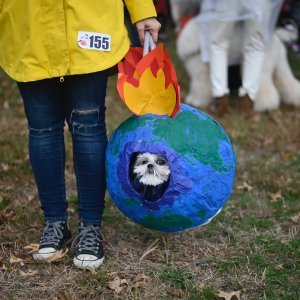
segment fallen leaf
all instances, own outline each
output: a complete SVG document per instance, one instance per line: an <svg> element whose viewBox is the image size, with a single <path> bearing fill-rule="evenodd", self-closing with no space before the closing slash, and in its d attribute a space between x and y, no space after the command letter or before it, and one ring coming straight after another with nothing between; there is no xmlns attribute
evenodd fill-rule
<svg viewBox="0 0 300 300"><path fill-rule="evenodd" d="M138 274L134 280L136 282L144 281L145 282L147 281L151 281L151 278L150 277L145 275L146 274Z"/></svg>
<svg viewBox="0 0 300 300"><path fill-rule="evenodd" d="M38 252L39 246L39 244L31 244L26 246L25 245L24 249L29 250L31 250L27 252L30 253Z"/></svg>
<svg viewBox="0 0 300 300"><path fill-rule="evenodd" d="M0 262L0 270L8 270L4 263Z"/></svg>
<svg viewBox="0 0 300 300"><path fill-rule="evenodd" d="M68 207L67 210L68 213L70 214L74 214L76 210L74 210L76 209L72 207Z"/></svg>
<svg viewBox="0 0 300 300"><path fill-rule="evenodd" d="M104 234L106 238L106 240L111 240L113 236L114 237L116 235L117 231L115 229L111 228L106 228Z"/></svg>
<svg viewBox="0 0 300 300"><path fill-rule="evenodd" d="M31 264L35 263L35 261L32 256L31 254L30 256L29 256L24 259L24 263L27 264Z"/></svg>
<svg viewBox="0 0 300 300"><path fill-rule="evenodd" d="M219 293L217 297L217 300L240 300L240 293L241 295L240 291L231 292L227 292L219 291Z"/></svg>
<svg viewBox="0 0 300 300"><path fill-rule="evenodd" d="M278 270L282 270L283 268L283 264L279 264L275 266L275 269Z"/></svg>
<svg viewBox="0 0 300 300"><path fill-rule="evenodd" d="M12 183L11 185L7 185L4 189L7 191L14 189L15 187Z"/></svg>
<svg viewBox="0 0 300 300"><path fill-rule="evenodd" d="M290 160L292 158L295 153L292 151L286 151L282 153L281 156L284 161Z"/></svg>
<svg viewBox="0 0 300 300"><path fill-rule="evenodd" d="M29 194L26 196L28 201L27 203L31 201L35 198L35 194Z"/></svg>
<svg viewBox="0 0 300 300"><path fill-rule="evenodd" d="M118 294L119 293L122 291L123 287L120 286L120 282L117 280L113 281L108 283L110 284L108 285L110 289L114 291L114 292Z"/></svg>
<svg viewBox="0 0 300 300"><path fill-rule="evenodd" d="M128 254L128 249L126 247L122 247L120 250L120 253L125 254L125 255Z"/></svg>
<svg viewBox="0 0 300 300"><path fill-rule="evenodd" d="M38 271L36 270L29 270L28 272L24 272L20 270L20 275L24 277L33 276L38 274Z"/></svg>
<svg viewBox="0 0 300 300"><path fill-rule="evenodd" d="M48 263L59 262L61 261L64 256L68 253L68 247L65 251L64 253L63 250L61 250L57 251L55 255L47 260Z"/></svg>
<svg viewBox="0 0 300 300"><path fill-rule="evenodd" d="M128 281L125 279L121 279L118 277L117 276L114 280L109 282L108 285L109 289L113 290L116 293L120 293L124 287L124 286L121 285L127 284L128 286Z"/></svg>
<svg viewBox="0 0 300 300"><path fill-rule="evenodd" d="M13 264L14 263L22 263L23 261L24 260L13 255L11 255L9 261L9 262Z"/></svg>
<svg viewBox="0 0 300 300"><path fill-rule="evenodd" d="M3 216L7 219L9 219L14 215L14 211L12 210L6 210L3 212Z"/></svg>
<svg viewBox="0 0 300 300"><path fill-rule="evenodd" d="M252 119L251 120L257 123L259 123L261 120L261 114L256 114L258 113L254 114Z"/></svg>
<svg viewBox="0 0 300 300"><path fill-rule="evenodd" d="M268 137L264 137L266 138L263 140L263 145L266 146L272 145L274 142L274 137L272 136Z"/></svg>
<svg viewBox="0 0 300 300"><path fill-rule="evenodd" d="M269 193L270 197L271 197L271 201L272 203L276 202L281 199L282 199L282 194L279 192L275 193Z"/></svg>
<svg viewBox="0 0 300 300"><path fill-rule="evenodd" d="M143 285L145 283L143 282L137 282L133 284L132 287L133 288L137 289Z"/></svg>
<svg viewBox="0 0 300 300"><path fill-rule="evenodd" d="M95 268L87 268L85 269L94 275L98 273L97 272Z"/></svg>
<svg viewBox="0 0 300 300"><path fill-rule="evenodd" d="M9 165L5 163L1 163L1 167L3 171L8 171L9 169Z"/></svg>
<svg viewBox="0 0 300 300"><path fill-rule="evenodd" d="M143 274L138 274L134 280L134 282L132 286L134 288L138 288L147 282L151 281L151 278L150 277Z"/></svg>
<svg viewBox="0 0 300 300"><path fill-rule="evenodd" d="M71 295L67 292L59 292L57 296L57 300L72 300L72 299Z"/></svg>
<svg viewBox="0 0 300 300"><path fill-rule="evenodd" d="M9 102L8 101L4 101L3 104L3 108L5 109L9 109L10 107Z"/></svg>
<svg viewBox="0 0 300 300"><path fill-rule="evenodd" d="M181 298L183 296L183 292L182 289L177 288L171 291L170 292L171 295L177 297L177 298Z"/></svg>
<svg viewBox="0 0 300 300"><path fill-rule="evenodd" d="M300 222L300 211L299 213L295 215L290 218L294 223L299 224Z"/></svg>
<svg viewBox="0 0 300 300"><path fill-rule="evenodd" d="M240 190L245 190L249 192L253 190L253 187L245 181L244 181L242 185L237 186L237 189Z"/></svg>
<svg viewBox="0 0 300 300"><path fill-rule="evenodd" d="M285 245L288 245L290 241L289 239L283 239L279 241L281 242L281 243Z"/></svg>

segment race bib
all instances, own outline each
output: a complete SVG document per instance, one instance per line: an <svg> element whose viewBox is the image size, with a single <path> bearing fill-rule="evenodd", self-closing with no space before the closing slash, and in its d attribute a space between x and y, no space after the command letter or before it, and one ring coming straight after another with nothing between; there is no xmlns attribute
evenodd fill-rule
<svg viewBox="0 0 300 300"><path fill-rule="evenodd" d="M93 32L89 32L79 31L78 34L78 44L80 48L93 50L104 51L110 51L111 45L111 36L112 35Z"/></svg>

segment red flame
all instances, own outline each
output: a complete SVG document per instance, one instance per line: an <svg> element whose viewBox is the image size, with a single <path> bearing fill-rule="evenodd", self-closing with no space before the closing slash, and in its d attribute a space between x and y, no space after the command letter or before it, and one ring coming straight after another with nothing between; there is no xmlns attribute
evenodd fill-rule
<svg viewBox="0 0 300 300"><path fill-rule="evenodd" d="M165 78L165 89L167 89L171 83L173 85L176 95L176 99L169 99L167 100L174 103L174 108L169 117L173 117L179 112L180 106L180 87L179 87L175 69L171 61L169 54L164 50L163 45L160 44L152 51L143 57L143 49L139 47L132 47L125 57L123 62L118 63L119 73L117 87L120 96L126 105L126 98L124 94L124 86L127 82L138 89L140 84L140 79L145 71L150 68L153 75L156 77L159 70L163 71ZM158 98L162 91L158 90L157 92ZM156 104L159 105L159 100Z"/></svg>

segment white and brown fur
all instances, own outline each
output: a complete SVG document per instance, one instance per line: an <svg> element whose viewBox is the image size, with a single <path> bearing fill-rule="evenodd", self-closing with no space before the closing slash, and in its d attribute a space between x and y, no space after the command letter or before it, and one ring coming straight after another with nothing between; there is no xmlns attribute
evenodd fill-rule
<svg viewBox="0 0 300 300"><path fill-rule="evenodd" d="M168 186L170 174L170 168L167 159L159 155L147 152L145 153L135 153L131 159L130 168L130 180L133 187L141 196L143 198L149 201L154 201L160 198Z"/></svg>
<svg viewBox="0 0 300 300"><path fill-rule="evenodd" d="M260 112L272 110L279 108L280 102L282 102L296 106L300 106L300 83L294 76L288 63L287 52L284 43L288 43L297 38L297 30L291 31L279 27L274 33L266 52L259 91L254 106L254 110ZM195 19L192 19L181 32L177 41L177 52L184 64L190 78L190 85L188 94L185 98L186 103L199 107L203 107L208 105L212 101L211 86L209 75L209 64L201 61L200 44L199 40L200 32L200 28ZM233 33L230 43L229 58L228 57L229 65L236 65L240 63L242 58L241 45L243 39L242 32L237 31Z"/></svg>

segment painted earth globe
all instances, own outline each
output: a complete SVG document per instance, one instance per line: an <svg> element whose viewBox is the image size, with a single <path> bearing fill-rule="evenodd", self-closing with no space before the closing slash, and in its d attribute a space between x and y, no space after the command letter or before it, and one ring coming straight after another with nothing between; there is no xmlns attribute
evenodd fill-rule
<svg viewBox="0 0 300 300"><path fill-rule="evenodd" d="M234 180L236 161L235 154L230 139L220 124L208 115L187 105L181 105L179 113L173 118L151 114L138 117L132 116L120 125L111 136L106 153L106 172L108 191L115 204L127 217L148 228L159 231L168 232L174 232L193 228L207 223L220 212L230 196ZM133 188L130 178L130 163L132 156L136 153L148 153L146 152L162 156L167 159L171 171L168 186L161 197L155 201L149 201L145 199Z"/></svg>

